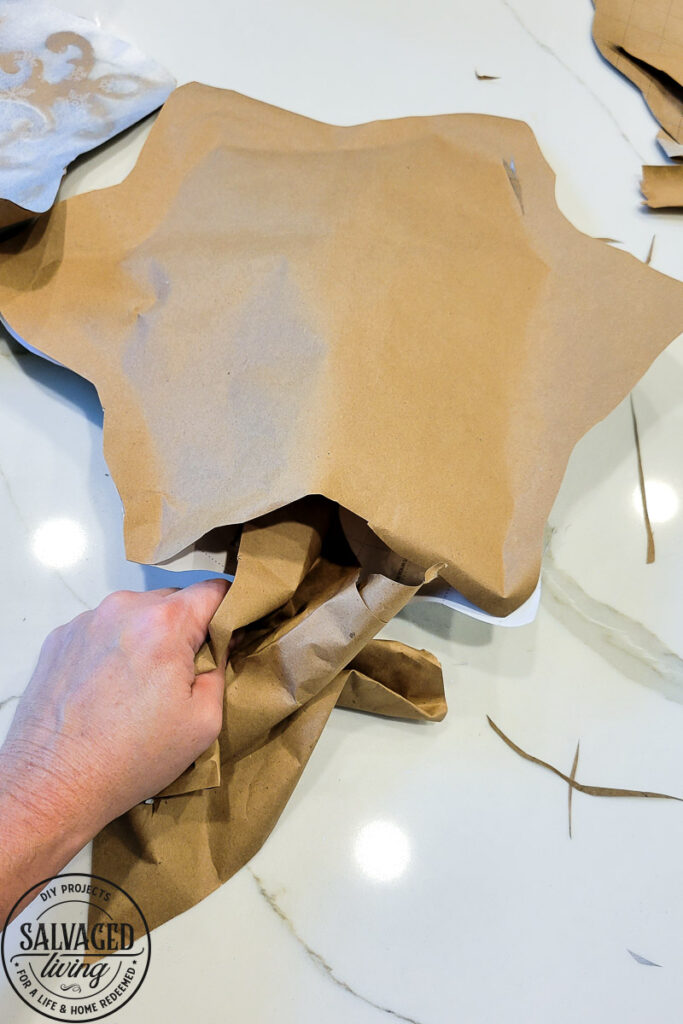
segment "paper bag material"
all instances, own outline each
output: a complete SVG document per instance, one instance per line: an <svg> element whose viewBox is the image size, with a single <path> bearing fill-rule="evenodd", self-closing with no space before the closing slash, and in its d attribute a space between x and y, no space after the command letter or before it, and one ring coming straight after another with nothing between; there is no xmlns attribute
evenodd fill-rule
<svg viewBox="0 0 683 1024"><path fill-rule="evenodd" d="M438 716L446 709L440 673L430 656L411 655L403 645L376 646L365 654L370 639L414 594L418 586L408 586L338 558L323 521L330 516L329 503L308 500L276 513L252 531L249 557L243 560L241 544L235 583L222 602L223 620L231 623L243 620L247 608L272 609L245 629L240 646L232 652L227 666L223 726L219 739L221 767L220 786L139 805L106 827L93 843L93 872L122 885L140 904L151 929L198 902L234 874L258 850L274 826L306 764L331 711L350 679L350 661L365 675L364 691L350 691L357 707L410 717ZM397 701L389 712L389 698L395 662ZM251 583L260 580L260 595L255 602ZM376 670L381 677L374 689L369 673ZM311 561L311 551L318 547L321 553ZM99 911L91 906L91 921Z"/></svg>
<svg viewBox="0 0 683 1024"><path fill-rule="evenodd" d="M594 0L595 12L593 27L593 38L603 56L640 89L646 102L664 130L678 143L683 143L683 0Z"/></svg>
<svg viewBox="0 0 683 1024"><path fill-rule="evenodd" d="M0 229L47 211L54 201L65 168L77 156L92 149L144 118L163 103L176 83L166 71L134 47L106 33L92 23L39 0L0 0Z"/></svg>
<svg viewBox="0 0 683 1024"><path fill-rule="evenodd" d="M210 626L210 640L196 656L196 672L210 671L223 662L233 635L251 623L250 638L260 635L268 628L262 622L276 610L283 619L292 611L289 601L320 554L323 537L336 513L329 504L314 498L308 498L246 525L242 532L239 553L240 574L236 578L230 598L223 601ZM337 705L394 717L440 721L447 711L440 663L430 652L416 650L396 641L372 640L348 666ZM372 535L366 524L340 509L340 519L347 541L350 530L361 553L358 561L366 573L375 569L404 584L407 564L398 565L394 554ZM157 796L164 798L220 785L220 758L217 742L175 781ZM412 566L411 584L419 587L425 575Z"/></svg>
<svg viewBox="0 0 683 1024"><path fill-rule="evenodd" d="M385 716L424 721L442 721L447 712L441 664L430 652L414 649L397 641L375 639L370 641L341 674L345 680L336 706Z"/></svg>
<svg viewBox="0 0 683 1024"><path fill-rule="evenodd" d="M575 441L619 402L683 325L683 286L571 227L554 204L554 179L527 125L502 118L467 114L419 117L347 127L322 124L231 92L193 84L176 90L165 105L131 175L119 186L67 199L45 220L0 247L6 258L0 287L0 311L12 331L96 384L104 409L104 451L124 504L127 556L151 564L169 558L218 525L245 523L306 494L323 494L362 518L394 552L422 567L444 562L443 577L473 603L497 616L507 614L529 597L538 579L544 525Z"/></svg>
<svg viewBox="0 0 683 1024"><path fill-rule="evenodd" d="M683 207L683 164L678 165L663 165L643 166L642 171L643 175L641 185L641 189L648 205L653 208Z"/></svg>
<svg viewBox="0 0 683 1024"><path fill-rule="evenodd" d="M336 706L379 715L411 720L442 721L447 712L441 665L432 653L424 650L416 650L398 641L374 639L370 641L341 674L343 684ZM218 740L175 781L158 794L156 799L185 794L220 786L220 754ZM210 670L210 664L205 664L203 671Z"/></svg>

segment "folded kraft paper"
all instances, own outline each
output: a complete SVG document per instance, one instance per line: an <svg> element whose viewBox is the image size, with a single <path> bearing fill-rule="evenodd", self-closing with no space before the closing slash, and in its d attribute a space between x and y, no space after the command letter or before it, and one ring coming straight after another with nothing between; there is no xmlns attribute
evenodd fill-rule
<svg viewBox="0 0 683 1024"><path fill-rule="evenodd" d="M592 37L603 56L640 89L646 102L668 136L677 143L683 143L683 0L594 0L595 12Z"/></svg>

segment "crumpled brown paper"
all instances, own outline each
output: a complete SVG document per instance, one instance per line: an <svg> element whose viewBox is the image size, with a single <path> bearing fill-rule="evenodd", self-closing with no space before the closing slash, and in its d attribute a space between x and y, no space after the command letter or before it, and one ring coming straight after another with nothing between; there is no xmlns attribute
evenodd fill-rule
<svg viewBox="0 0 683 1024"><path fill-rule="evenodd" d="M167 559L216 526L249 522L308 493L324 495L359 515L396 554L423 567L444 562L443 577L487 612L506 615L530 595L538 579L544 526L572 447L585 431L618 403L683 324L683 286L571 227L554 204L554 180L527 125L511 120L470 114L401 119L351 127L324 125L228 91L193 84L175 91L162 110L134 170L122 185L67 200L25 235L3 243L0 311L12 329L32 344L95 383L105 410L105 454L124 503L127 555L152 564Z"/></svg>
<svg viewBox="0 0 683 1024"><path fill-rule="evenodd" d="M430 652L423 650L418 651L398 641L377 639L369 641L341 674L343 686L336 706L385 716L424 721L442 721L447 710L440 663Z"/></svg>
<svg viewBox="0 0 683 1024"><path fill-rule="evenodd" d="M595 12L593 27L594 40L603 56L636 85L659 123L676 142L683 143L683 0L594 0Z"/></svg>
<svg viewBox="0 0 683 1024"><path fill-rule="evenodd" d="M358 565L347 547L333 506L321 499L305 499L243 528L236 577L213 622L210 642L203 654L205 669L216 663L235 629L243 630L238 648L233 650L227 667L223 728L219 738L221 769L220 786L139 805L104 829L93 844L93 871L133 893L152 929L195 904L234 874L258 850L274 826L306 764L334 704L387 715L437 721L447 712L440 667L432 655L372 637L407 603L425 577L418 571L416 585L403 584ZM99 911L91 906L92 921Z"/></svg>

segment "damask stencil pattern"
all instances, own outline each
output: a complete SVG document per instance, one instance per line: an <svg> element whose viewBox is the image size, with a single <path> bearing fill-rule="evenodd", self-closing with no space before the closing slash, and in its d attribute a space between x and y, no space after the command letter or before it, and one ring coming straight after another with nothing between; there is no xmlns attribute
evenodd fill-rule
<svg viewBox="0 0 683 1024"><path fill-rule="evenodd" d="M134 47L102 31L92 23L33 0L0 0L0 227L19 218L22 211L37 213L47 210L53 202L66 166L78 155L97 146L161 106L175 83L165 70ZM15 216L7 207L20 207Z"/></svg>

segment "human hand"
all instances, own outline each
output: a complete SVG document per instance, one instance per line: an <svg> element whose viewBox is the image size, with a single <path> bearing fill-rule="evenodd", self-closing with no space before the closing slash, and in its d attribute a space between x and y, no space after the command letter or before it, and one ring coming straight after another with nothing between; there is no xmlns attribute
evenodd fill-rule
<svg viewBox="0 0 683 1024"><path fill-rule="evenodd" d="M59 831L67 843L64 855L75 853L105 825L137 803L157 793L181 774L216 739L222 724L224 666L195 677L194 656L205 640L208 625L226 592L227 582L218 579L192 585L184 590L162 590L143 593L120 592L110 595L93 611L86 612L52 632L44 643L36 669L20 702L0 755L0 797L4 837L14 829L15 846L29 828L34 849L53 848Z"/></svg>

